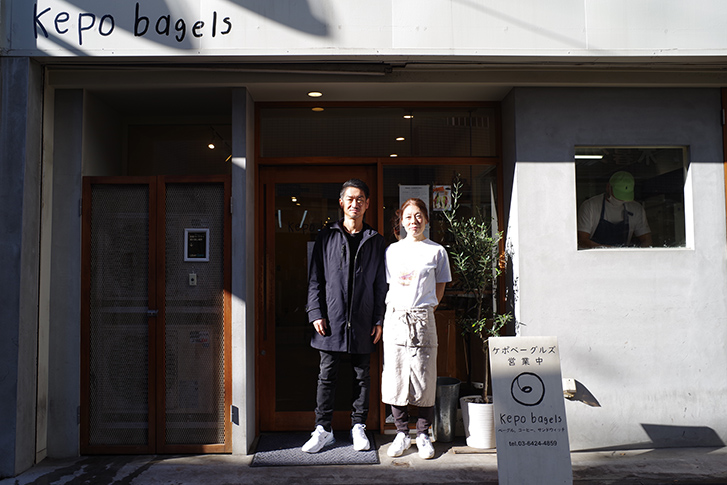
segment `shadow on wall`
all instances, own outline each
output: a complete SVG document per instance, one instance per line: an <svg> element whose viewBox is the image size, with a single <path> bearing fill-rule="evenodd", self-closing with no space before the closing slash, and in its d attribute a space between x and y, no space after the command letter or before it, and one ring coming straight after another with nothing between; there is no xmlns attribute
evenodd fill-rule
<svg viewBox="0 0 727 485"><path fill-rule="evenodd" d="M635 450L652 450L670 448L705 448L705 453L712 449L725 447L726 445L713 429L705 426L677 426L650 424L641 423L642 427L649 437L651 441L647 441L639 443L581 450L586 452L591 451L612 451Z"/></svg>
<svg viewBox="0 0 727 485"><path fill-rule="evenodd" d="M642 427L651 440L649 447L658 448L683 447L723 447L726 445L712 428L700 426L675 426L651 424L641 424Z"/></svg>
<svg viewBox="0 0 727 485"><path fill-rule="evenodd" d="M329 29L327 23L321 20L311 8L309 0L291 2L289 9L275 7L273 2L266 0L229 0L252 12L276 22L302 32L313 35L324 37L329 36Z"/></svg>
<svg viewBox="0 0 727 485"><path fill-rule="evenodd" d="M583 384L573 378L571 386L564 385L564 397L569 400L582 402L592 407L602 407L595 397Z"/></svg>
<svg viewBox="0 0 727 485"><path fill-rule="evenodd" d="M628 448L638 449L659 448L694 447L722 447L726 446L724 442L712 428L701 426L679 426L652 424L642 424L641 425L651 441L622 446L598 449L602 451L617 450ZM571 401L578 401L593 407L602 407L594 395L581 383L574 379L564 379L564 397Z"/></svg>

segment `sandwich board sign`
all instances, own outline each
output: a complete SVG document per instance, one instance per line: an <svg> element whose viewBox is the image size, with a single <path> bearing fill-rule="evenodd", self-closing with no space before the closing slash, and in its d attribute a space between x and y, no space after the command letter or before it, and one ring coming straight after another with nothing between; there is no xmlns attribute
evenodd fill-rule
<svg viewBox="0 0 727 485"><path fill-rule="evenodd" d="M489 353L491 366L499 484L572 484L572 472L557 339L553 337L490 337L489 342Z"/></svg>

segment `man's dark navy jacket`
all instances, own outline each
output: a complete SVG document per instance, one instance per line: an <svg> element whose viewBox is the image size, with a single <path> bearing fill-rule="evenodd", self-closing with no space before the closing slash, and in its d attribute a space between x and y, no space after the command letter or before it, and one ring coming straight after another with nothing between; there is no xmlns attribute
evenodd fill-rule
<svg viewBox="0 0 727 485"><path fill-rule="evenodd" d="M351 303L348 296L350 248L341 220L321 230L316 240L310 264L307 309L309 323L321 318L327 319L329 330L326 337L314 332L311 342L312 347L320 350L361 354L371 353L375 348L371 334L375 325L382 325L385 311L385 298L388 288L385 271L385 239L371 227L364 223L361 241L354 259L353 287Z"/></svg>

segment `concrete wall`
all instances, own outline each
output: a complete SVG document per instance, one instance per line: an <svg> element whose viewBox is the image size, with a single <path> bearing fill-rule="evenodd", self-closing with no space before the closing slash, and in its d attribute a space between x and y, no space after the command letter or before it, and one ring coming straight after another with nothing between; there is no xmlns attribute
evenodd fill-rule
<svg viewBox="0 0 727 485"><path fill-rule="evenodd" d="M114 109L104 102L96 95L86 92L84 94L83 153L83 176L109 176L122 174L123 166L122 161L124 128L119 115Z"/></svg>
<svg viewBox="0 0 727 485"><path fill-rule="evenodd" d="M40 170L42 95L41 68L29 59L1 57L0 62L0 178L0 266L4 274L0 283L0 320L3 330L3 337L0 348L0 414L3 418L3 431L0 436L0 478L19 473L32 465L35 458L36 376L38 313L38 280L40 225Z"/></svg>
<svg viewBox="0 0 727 485"><path fill-rule="evenodd" d="M80 89L55 91L52 196L50 203L52 214L50 254L49 351L48 394L49 398L48 415L48 456L55 458L78 456L79 451L79 434L78 411L80 404L80 310L81 268L81 219L79 210L82 190L83 114L84 92Z"/></svg>
<svg viewBox="0 0 727 485"><path fill-rule="evenodd" d="M47 455L48 417L48 396L49 354L50 344L49 333L50 329L51 259L52 204L45 202L41 215L41 239L40 250L38 324L38 381L36 427L36 463L42 461ZM52 201L53 191L53 161L54 105L54 90L46 85L44 90L43 123L42 188L41 200L46 201Z"/></svg>
<svg viewBox="0 0 727 485"><path fill-rule="evenodd" d="M664 446L719 445L727 441L727 424L722 403L727 399L727 325L727 254L725 220L725 196L719 89L513 89L504 105L514 130L507 163L515 168L509 224L514 229L509 245L512 249L517 312L520 335L556 335L559 341L563 376L577 379L598 401L602 407L591 407L579 402L566 402L572 449L612 446ZM687 248L577 250L574 145L688 145L691 162L685 188Z"/></svg>
<svg viewBox="0 0 727 485"><path fill-rule="evenodd" d="M254 208L255 180L253 156L254 124L254 102L245 88L235 88L232 95L232 145L233 153L232 183L233 203L232 226L232 378L233 431L232 435L233 453L246 454L251 451L251 446L256 436L255 381L255 354L254 283L255 256L254 243Z"/></svg>

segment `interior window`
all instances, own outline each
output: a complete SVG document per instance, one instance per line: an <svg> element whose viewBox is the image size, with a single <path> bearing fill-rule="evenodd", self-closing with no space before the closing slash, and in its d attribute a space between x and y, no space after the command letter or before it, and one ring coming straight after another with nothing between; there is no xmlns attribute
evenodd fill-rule
<svg viewBox="0 0 727 485"><path fill-rule="evenodd" d="M458 108L336 107L327 106L310 108L260 108L260 157L318 156L355 157L414 157L495 156L497 151L496 110L491 107Z"/></svg>
<svg viewBox="0 0 727 485"><path fill-rule="evenodd" d="M575 147L576 191L578 210L578 249L587 249L603 247L682 247L686 246L684 203L684 187L688 165L687 147L582 147Z"/></svg>

